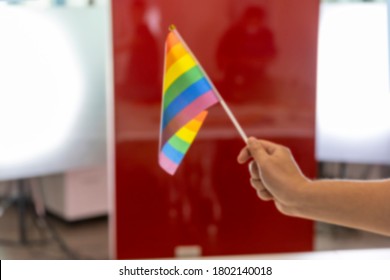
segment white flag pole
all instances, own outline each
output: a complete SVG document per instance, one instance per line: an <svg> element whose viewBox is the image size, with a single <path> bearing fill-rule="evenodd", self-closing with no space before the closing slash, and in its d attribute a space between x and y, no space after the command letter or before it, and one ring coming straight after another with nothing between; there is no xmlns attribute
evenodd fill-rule
<svg viewBox="0 0 390 280"><path fill-rule="evenodd" d="M202 66L197 59L179 33L174 25L170 25L169 30L175 33L177 36L181 41L187 50L192 56L204 74L207 80L210 84L212 88L214 93L220 102L221 105L237 130L244 142L247 143L247 139L248 139L245 133L235 117L230 109L211 80L207 74L204 70Z"/></svg>

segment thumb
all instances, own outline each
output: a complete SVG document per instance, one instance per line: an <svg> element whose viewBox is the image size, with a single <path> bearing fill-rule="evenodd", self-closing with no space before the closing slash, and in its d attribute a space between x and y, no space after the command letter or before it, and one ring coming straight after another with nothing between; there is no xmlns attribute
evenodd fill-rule
<svg viewBox="0 0 390 280"><path fill-rule="evenodd" d="M260 140L255 139L257 138L251 137L249 137L247 142L248 148L252 156L255 160L255 161L261 165L268 156L268 155Z"/></svg>

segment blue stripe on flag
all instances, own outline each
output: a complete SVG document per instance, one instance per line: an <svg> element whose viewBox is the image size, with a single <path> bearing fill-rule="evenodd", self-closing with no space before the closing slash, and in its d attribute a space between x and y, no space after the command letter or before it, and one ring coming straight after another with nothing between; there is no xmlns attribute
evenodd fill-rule
<svg viewBox="0 0 390 280"><path fill-rule="evenodd" d="M177 150L167 142L164 146L162 150L163 153L170 159L175 163L178 164L181 162L184 156L181 152Z"/></svg>
<svg viewBox="0 0 390 280"><path fill-rule="evenodd" d="M163 119L163 128L165 128L168 123L179 113L191 103L200 96L207 92L211 90L211 87L206 78L203 78L193 84L184 91L177 97L173 100L169 106L164 110Z"/></svg>

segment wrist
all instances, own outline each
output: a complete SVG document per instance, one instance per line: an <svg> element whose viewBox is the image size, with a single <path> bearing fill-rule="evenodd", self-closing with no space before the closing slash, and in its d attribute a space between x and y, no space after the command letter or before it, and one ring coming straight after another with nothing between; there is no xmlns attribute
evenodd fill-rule
<svg viewBox="0 0 390 280"><path fill-rule="evenodd" d="M291 188L293 190L289 196L287 203L285 203L285 214L296 217L303 217L304 215L306 205L309 200L310 192L310 190L314 187L315 183L316 182L305 177L304 176L300 182L296 184L295 183L295 187Z"/></svg>

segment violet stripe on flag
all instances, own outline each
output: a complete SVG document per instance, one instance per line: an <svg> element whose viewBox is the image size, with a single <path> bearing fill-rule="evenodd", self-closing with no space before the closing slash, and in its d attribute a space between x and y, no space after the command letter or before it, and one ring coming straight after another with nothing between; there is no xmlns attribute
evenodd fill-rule
<svg viewBox="0 0 390 280"><path fill-rule="evenodd" d="M166 156L165 155L164 153L160 153L159 158L159 163L162 168L167 172L172 175L174 174L178 166L179 165L175 163L170 159Z"/></svg>

